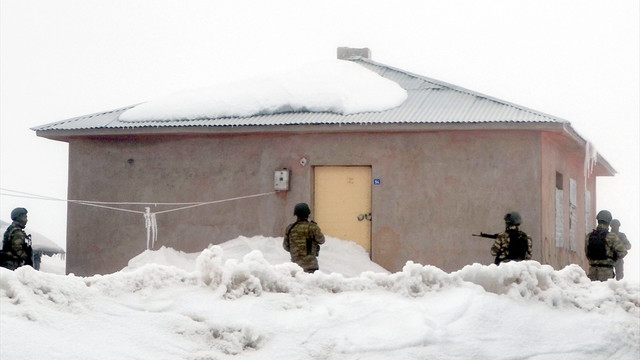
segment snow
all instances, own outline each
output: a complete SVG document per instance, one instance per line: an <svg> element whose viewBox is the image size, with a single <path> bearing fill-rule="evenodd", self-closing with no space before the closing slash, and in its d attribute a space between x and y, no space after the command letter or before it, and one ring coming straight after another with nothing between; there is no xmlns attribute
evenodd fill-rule
<svg viewBox="0 0 640 360"><path fill-rule="evenodd" d="M206 118L237 117L300 111L323 112L333 112L343 114L386 110L399 106L408 96L406 91L397 84L357 64L342 60L331 60L306 64L290 71L272 76L255 77L199 89L185 91L166 96L135 106L120 115L120 120L129 122L191 120Z"/></svg>
<svg viewBox="0 0 640 360"><path fill-rule="evenodd" d="M533 261L484 266L476 263L450 274L434 267L408 262L400 272L390 273L371 261L364 249L350 242L328 237L319 256L321 271L308 275L289 260L281 246L282 238L256 236L237 238L190 255L168 248L144 252L130 260L126 268L113 274L84 277L38 272L27 266L14 271L0 269L0 358L9 359L427 359L637 359L640 354L640 284L625 281L591 282L580 267L572 265L557 271Z"/></svg>

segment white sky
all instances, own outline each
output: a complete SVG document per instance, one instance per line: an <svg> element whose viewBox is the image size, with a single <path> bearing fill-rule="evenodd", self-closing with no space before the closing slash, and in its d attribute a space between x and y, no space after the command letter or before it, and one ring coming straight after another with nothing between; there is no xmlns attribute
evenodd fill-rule
<svg viewBox="0 0 640 360"><path fill-rule="evenodd" d="M611 210L634 245L629 257L637 279L640 227L640 153L639 6L637 0L601 1L592 0L516 1L508 0L392 1L190 1L4 0L0 1L0 181L1 187L66 199L67 144L36 137L30 127L77 116L139 103L159 96L244 77L284 71L298 64L335 58L337 46L370 47L373 60L567 119L580 134L590 140L619 173L615 178L599 179L598 207ZM64 243L67 207L62 203L49 203L1 196L0 217L6 220L12 207L25 206L31 211L29 227Z"/></svg>
<svg viewBox="0 0 640 360"><path fill-rule="evenodd" d="M637 360L640 353L640 333L637 322L640 316L639 284L626 281L591 282L579 266L573 265L558 271L533 261L484 266L474 264L449 274L432 266L409 263L399 272L391 274L370 261L364 249L354 243L327 237L319 256L320 270L312 275L303 273L282 248L282 238L241 237L191 255L164 248L144 252L130 261L126 269L112 274L88 277L62 276L23 267L13 272L0 267L0 358L29 360L194 359L394 359L493 359L595 360L600 359ZM24 346L25 338L35 340Z"/></svg>

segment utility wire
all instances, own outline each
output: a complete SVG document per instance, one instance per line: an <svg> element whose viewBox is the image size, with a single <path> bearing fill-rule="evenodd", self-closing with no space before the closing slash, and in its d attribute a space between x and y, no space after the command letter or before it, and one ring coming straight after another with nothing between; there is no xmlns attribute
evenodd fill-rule
<svg viewBox="0 0 640 360"><path fill-rule="evenodd" d="M276 191L262 193L225 199L203 202L172 203L146 202L110 202L98 201L62 199L8 189L0 187L0 191L10 192L8 193L0 192L0 196L7 196L23 198L44 200L53 201L61 201L83 205L114 210L139 214L143 215L145 219L145 226L147 230L147 249L152 249L157 238L157 226L156 215L208 205L270 195L276 193ZM111 206L109 205L150 205L145 207L145 211L140 211ZM152 205L155 206L182 206L177 208L154 212L150 211Z"/></svg>

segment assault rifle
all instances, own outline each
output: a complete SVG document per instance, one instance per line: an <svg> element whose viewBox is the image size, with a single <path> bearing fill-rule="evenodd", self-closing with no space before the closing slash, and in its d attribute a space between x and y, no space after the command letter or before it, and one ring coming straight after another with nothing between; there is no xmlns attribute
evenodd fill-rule
<svg viewBox="0 0 640 360"><path fill-rule="evenodd" d="M499 234L498 233L494 234L489 234L481 232L480 234L472 234L472 236L488 238L493 239L497 239L497 238ZM502 253L502 248L496 256L494 262L494 264L499 265L500 261L500 257Z"/></svg>
<svg viewBox="0 0 640 360"><path fill-rule="evenodd" d="M494 239L498 239L497 238L499 234L498 233L494 234L489 234L481 232L480 234L472 234L472 236L488 238Z"/></svg>

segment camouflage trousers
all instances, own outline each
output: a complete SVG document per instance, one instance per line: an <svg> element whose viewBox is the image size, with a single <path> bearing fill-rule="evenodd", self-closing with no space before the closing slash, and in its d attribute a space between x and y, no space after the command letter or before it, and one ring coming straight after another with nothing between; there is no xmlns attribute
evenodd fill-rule
<svg viewBox="0 0 640 360"><path fill-rule="evenodd" d="M613 267L594 266L590 266L588 273L589 279L593 281L606 281L610 279L614 278L614 272Z"/></svg>
<svg viewBox="0 0 640 360"><path fill-rule="evenodd" d="M318 270L319 268L318 262L317 258L313 255L305 255L307 256L299 257L295 257L295 259L292 255L292 262L294 262L304 269L304 271L308 273L312 273Z"/></svg>
<svg viewBox="0 0 640 360"><path fill-rule="evenodd" d="M24 265L23 261L16 257L4 252L0 252L0 267L2 267L6 268L10 270L14 270Z"/></svg>
<svg viewBox="0 0 640 360"><path fill-rule="evenodd" d="M14 261L8 260L4 260L6 261L0 261L0 267L2 267L6 268L10 270L14 270L20 267L23 264Z"/></svg>
<svg viewBox="0 0 640 360"><path fill-rule="evenodd" d="M624 275L624 261L623 259L619 259L615 264L615 274L616 280L620 280L623 279Z"/></svg>

